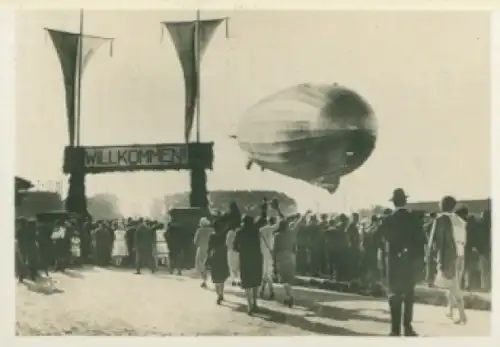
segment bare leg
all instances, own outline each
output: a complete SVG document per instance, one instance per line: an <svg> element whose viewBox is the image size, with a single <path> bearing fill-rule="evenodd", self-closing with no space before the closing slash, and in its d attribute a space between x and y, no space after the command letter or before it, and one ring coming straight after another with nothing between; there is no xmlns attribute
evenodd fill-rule
<svg viewBox="0 0 500 347"><path fill-rule="evenodd" d="M247 300L248 309L248 313L251 314L254 312L254 299L253 295L252 288L246 288L245 291L246 296Z"/></svg>

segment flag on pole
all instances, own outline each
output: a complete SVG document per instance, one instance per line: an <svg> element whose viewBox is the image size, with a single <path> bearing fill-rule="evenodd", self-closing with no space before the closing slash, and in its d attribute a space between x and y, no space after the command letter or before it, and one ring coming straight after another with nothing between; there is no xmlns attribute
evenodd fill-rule
<svg viewBox="0 0 500 347"><path fill-rule="evenodd" d="M84 35L46 28L56 50L58 56L62 71L65 90L65 94L68 124L69 144L74 147L75 142L75 132L76 98L78 85L78 81L82 75L91 58L102 45L106 42L110 42L112 47L113 38L107 38L88 35ZM82 55L82 72L79 71L79 59L80 45L82 45L81 49Z"/></svg>
<svg viewBox="0 0 500 347"><path fill-rule="evenodd" d="M185 142L189 141L190 136L193 125L197 100L199 96L198 76L197 65L196 46L197 42L196 29L196 21L186 21L184 22L163 22L162 24L167 28L176 49L183 71L185 86ZM223 22L228 18L220 18L222 19L200 20L198 23L200 60L217 28Z"/></svg>

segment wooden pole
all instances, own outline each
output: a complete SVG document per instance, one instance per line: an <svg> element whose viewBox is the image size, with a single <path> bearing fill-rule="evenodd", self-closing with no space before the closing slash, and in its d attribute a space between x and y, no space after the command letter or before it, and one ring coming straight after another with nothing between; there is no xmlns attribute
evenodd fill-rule
<svg viewBox="0 0 500 347"><path fill-rule="evenodd" d="M77 83L78 81L77 94L77 124L76 145L78 148L81 144L81 103L82 87L81 89L82 83L82 79L83 57L83 50L84 18L84 12L82 8L80 11L80 25L78 53L78 78Z"/></svg>
<svg viewBox="0 0 500 347"><path fill-rule="evenodd" d="M198 8L197 13L195 32L196 38L196 57L197 91L196 117L196 126L197 124L196 133L196 142L200 143L200 138L201 126L200 121L201 87L201 55L200 56L201 51L200 22L200 11Z"/></svg>

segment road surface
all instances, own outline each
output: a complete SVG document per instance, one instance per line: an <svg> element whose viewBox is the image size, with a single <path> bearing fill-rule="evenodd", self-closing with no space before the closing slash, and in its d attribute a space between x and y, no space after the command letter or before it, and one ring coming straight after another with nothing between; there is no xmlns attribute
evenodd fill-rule
<svg viewBox="0 0 500 347"><path fill-rule="evenodd" d="M198 280L188 276L174 276L163 273L151 274L146 271L141 275L134 275L133 270L92 268L78 270L68 270L66 274L56 273L49 279L16 285L16 335L122 335L145 336L240 335L274 336L307 335L386 336L389 326L389 318L386 302L354 295L302 288L297 292L298 300L297 307L290 309L285 307L279 302L283 297L283 289L278 287L278 301L261 301L262 312L253 317L247 315L243 293L239 288L229 287L225 302L221 307L215 304L215 292L201 289ZM482 311L469 311L469 324L465 326L456 326L445 317L445 308L418 304L415 310L415 329L424 336L488 336L490 332L490 313Z"/></svg>

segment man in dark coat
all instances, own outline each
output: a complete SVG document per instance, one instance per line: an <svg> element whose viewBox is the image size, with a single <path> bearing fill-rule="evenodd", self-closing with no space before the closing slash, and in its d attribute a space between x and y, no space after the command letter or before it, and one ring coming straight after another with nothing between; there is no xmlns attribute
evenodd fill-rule
<svg viewBox="0 0 500 347"><path fill-rule="evenodd" d="M346 230L349 250L348 249L349 269L349 280L359 279L360 267L360 260L361 254L360 245L361 241L359 227L358 229L359 218L359 214L353 212L352 218Z"/></svg>
<svg viewBox="0 0 500 347"><path fill-rule="evenodd" d="M173 219L168 225L165 233L165 237L169 253L170 272L174 273L175 270L179 276L182 272L183 255L184 249L183 245L184 241L184 235L182 227Z"/></svg>
<svg viewBox="0 0 500 347"><path fill-rule="evenodd" d="M22 260L21 269L19 276L19 281L22 282L26 276L26 272L28 274L31 280L35 281L38 276L38 251L36 227L36 220L29 220L23 223L17 232L17 239Z"/></svg>
<svg viewBox="0 0 500 347"><path fill-rule="evenodd" d="M156 236L153 230L147 226L145 222L141 218L136 230L134 243L136 251L136 274L141 274L141 268L147 264L153 274L156 270L156 264L154 264L153 250L153 246L156 242Z"/></svg>
<svg viewBox="0 0 500 347"><path fill-rule="evenodd" d="M426 241L422 223L419 216L407 209L407 196L403 189L399 188L395 190L391 199L395 207L394 212L383 220L381 227L379 229L379 234L385 242L387 251L387 269L389 298L389 302L391 318L391 329L390 336L401 336L401 323L403 323L404 331L405 336L418 336L412 327L414 298L414 292L416 283L417 271L421 266L420 262L424 260L424 248Z"/></svg>

